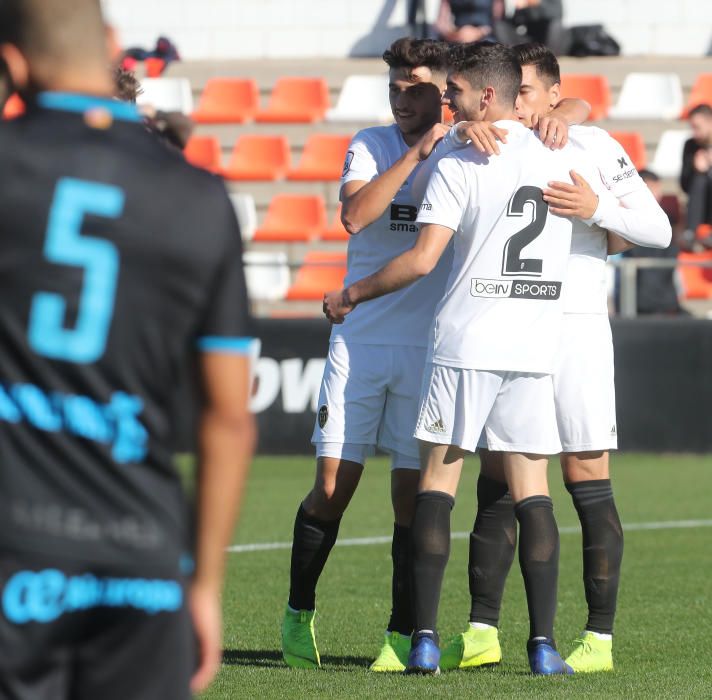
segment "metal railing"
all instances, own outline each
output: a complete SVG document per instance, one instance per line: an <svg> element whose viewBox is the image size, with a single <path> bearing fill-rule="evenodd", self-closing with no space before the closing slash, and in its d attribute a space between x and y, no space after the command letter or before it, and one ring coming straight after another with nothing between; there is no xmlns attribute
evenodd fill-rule
<svg viewBox="0 0 712 700"><path fill-rule="evenodd" d="M614 265L620 272L619 316L626 318L632 318L637 316L637 274L639 270L652 269L672 269L691 266L695 267L712 268L712 260L686 261L681 261L675 258L636 258L623 257L609 259L607 264Z"/></svg>
<svg viewBox="0 0 712 700"><path fill-rule="evenodd" d="M654 269L676 269L680 267L691 267L712 268L712 260L698 260L682 261L675 258L643 258L613 257L606 262L619 270L619 315L624 318L633 318L637 316L637 275L639 270ZM287 267L291 272L299 269L305 264L301 261L288 260L281 263L276 263L272 261L254 261L249 263L249 267L278 267L282 268ZM307 265L314 268L344 267L344 262L328 261L309 261Z"/></svg>

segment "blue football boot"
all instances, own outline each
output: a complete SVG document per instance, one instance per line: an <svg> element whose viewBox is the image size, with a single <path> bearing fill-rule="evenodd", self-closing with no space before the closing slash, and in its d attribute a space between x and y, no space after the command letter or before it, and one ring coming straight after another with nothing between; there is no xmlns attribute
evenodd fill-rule
<svg viewBox="0 0 712 700"><path fill-rule="evenodd" d="M427 635L419 635L414 637L405 672L407 674L439 674L440 651L438 645L432 637Z"/></svg>
<svg viewBox="0 0 712 700"><path fill-rule="evenodd" d="M553 640L544 638L533 640L529 640L527 644L527 651L531 672L536 675L569 675L574 673L573 669L567 664L564 661L556 649Z"/></svg>

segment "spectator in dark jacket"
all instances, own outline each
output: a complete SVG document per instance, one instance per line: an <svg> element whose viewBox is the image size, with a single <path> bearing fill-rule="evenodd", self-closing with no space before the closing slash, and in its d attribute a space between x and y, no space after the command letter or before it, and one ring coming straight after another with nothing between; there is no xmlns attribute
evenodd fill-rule
<svg viewBox="0 0 712 700"><path fill-rule="evenodd" d="M668 315L686 313L679 305L677 292L674 282L674 267L666 268L642 268L637 271L636 292L637 314L663 314ZM666 249L657 249L641 247L636 247L624 253L624 257L641 258L662 258L675 259L679 250L674 243ZM659 176L650 170L641 170L640 175L658 202L662 204L663 197L661 184ZM678 222L674 217L674 213L666 210L673 230Z"/></svg>
<svg viewBox="0 0 712 700"><path fill-rule="evenodd" d="M563 7L562 0L515 0L511 2L505 2L498 0L504 8L500 12L495 6L495 15L502 18L495 23L495 33L497 40L503 43L512 45L531 42L543 43L557 55L564 53L567 48L568 35L563 26ZM514 13L508 14L508 9L513 6Z"/></svg>
<svg viewBox="0 0 712 700"><path fill-rule="evenodd" d="M440 9L435 24L435 28L440 38L448 42L467 43L478 41L491 34L494 22L493 17L493 0L441 0Z"/></svg>
<svg viewBox="0 0 712 700"><path fill-rule="evenodd" d="M684 144L682 168L680 182L682 189L688 194L687 227L684 237L686 245L695 240L695 234L699 225L705 223L712 224L712 106L703 104L691 109L688 118L693 137Z"/></svg>

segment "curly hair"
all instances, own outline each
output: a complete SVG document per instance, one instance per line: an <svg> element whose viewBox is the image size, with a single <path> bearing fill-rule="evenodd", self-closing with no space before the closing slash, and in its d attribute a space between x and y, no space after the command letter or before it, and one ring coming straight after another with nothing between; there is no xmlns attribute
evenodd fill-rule
<svg viewBox="0 0 712 700"><path fill-rule="evenodd" d="M432 72L446 73L448 68L448 43L431 39L417 39L410 37L404 37L395 41L383 54L383 60L391 68L407 68L428 67Z"/></svg>
<svg viewBox="0 0 712 700"><path fill-rule="evenodd" d="M115 71L114 75L115 93L116 97L122 101L126 102L135 103L139 95L142 94L143 90L134 73L119 67Z"/></svg>
<svg viewBox="0 0 712 700"><path fill-rule="evenodd" d="M494 87L501 103L513 105L520 91L522 71L515 53L511 48L504 45L490 42L475 42L466 44L459 44L451 47L448 56L450 71L461 75L467 79L473 87L482 88L489 86Z"/></svg>

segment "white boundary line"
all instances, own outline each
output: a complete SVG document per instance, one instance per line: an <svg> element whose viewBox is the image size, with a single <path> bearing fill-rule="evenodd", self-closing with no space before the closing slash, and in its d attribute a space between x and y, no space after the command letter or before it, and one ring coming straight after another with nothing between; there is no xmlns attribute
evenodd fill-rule
<svg viewBox="0 0 712 700"><path fill-rule="evenodd" d="M624 524L623 528L625 532L677 529L691 529L712 527L712 520L697 519L689 520L646 522ZM257 543L238 545L233 545L227 548L228 553L244 553L291 549L292 542L273 542L271 543ZM336 542L336 546L365 546L391 543L392 535L341 539ZM580 527L576 526L558 528L561 535L580 534ZM471 532L455 532L451 534L451 539L467 539Z"/></svg>

